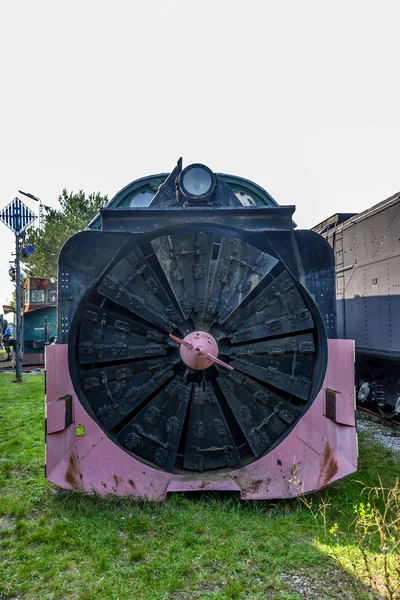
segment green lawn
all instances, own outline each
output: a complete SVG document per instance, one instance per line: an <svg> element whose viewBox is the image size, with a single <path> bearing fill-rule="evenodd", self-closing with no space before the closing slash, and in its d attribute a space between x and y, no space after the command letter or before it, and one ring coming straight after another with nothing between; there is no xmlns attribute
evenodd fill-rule
<svg viewBox="0 0 400 600"><path fill-rule="evenodd" d="M242 502L230 495L172 496L165 503L153 504L112 497L106 498L59 491L44 480L44 384L42 375L24 375L22 384L16 384L12 375L0 374L0 599L7 599L166 599L280 599L284 600L317 599L376 599L376 593L362 583L364 558L377 568L371 576L372 589L384 583L378 539L372 538L372 550L359 551L357 537L353 534L354 506L360 502L361 481L366 485L377 485L381 476L384 485L393 487L400 465L391 453L360 439L361 468L357 475L307 499L311 507L298 499L284 502Z"/></svg>

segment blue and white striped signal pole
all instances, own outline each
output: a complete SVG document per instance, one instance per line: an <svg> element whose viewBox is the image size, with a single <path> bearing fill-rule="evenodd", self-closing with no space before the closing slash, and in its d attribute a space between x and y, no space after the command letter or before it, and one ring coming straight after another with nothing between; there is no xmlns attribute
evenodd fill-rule
<svg viewBox="0 0 400 600"><path fill-rule="evenodd" d="M16 381L20 382L22 378L22 334L21 305L21 275L20 271L21 243L20 237L27 227L33 222L36 217L34 213L16 197L4 209L0 211L0 219L9 229L15 233L15 258L16 280L16 339L15 343L16 363Z"/></svg>

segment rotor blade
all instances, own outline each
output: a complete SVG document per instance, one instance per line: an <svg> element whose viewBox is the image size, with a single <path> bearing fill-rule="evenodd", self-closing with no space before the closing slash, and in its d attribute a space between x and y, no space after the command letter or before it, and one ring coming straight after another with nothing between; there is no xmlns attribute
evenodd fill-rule
<svg viewBox="0 0 400 600"><path fill-rule="evenodd" d="M261 342L243 346L221 347L220 354L237 358L231 363L234 367L258 379L295 395L302 399L307 400L311 387L314 362L315 347L312 334L305 334L296 336Z"/></svg>
<svg viewBox="0 0 400 600"><path fill-rule="evenodd" d="M207 286L213 249L214 233L194 232L196 233L163 236L152 241L152 245L159 262L183 314L186 320L193 312L203 317L207 290Z"/></svg>
<svg viewBox="0 0 400 600"><path fill-rule="evenodd" d="M120 401L105 405L97 411L97 415L103 426L106 430L110 430L127 417L151 395L171 379L175 375L171 364L165 369L156 373L142 385L136 385L136 381L129 390L128 390Z"/></svg>
<svg viewBox="0 0 400 600"><path fill-rule="evenodd" d="M209 298L206 310L206 314L210 320L218 315L218 322L222 325L232 313L264 278L278 262L278 260L237 238L223 238L220 247Z"/></svg>
<svg viewBox="0 0 400 600"><path fill-rule="evenodd" d="M255 339L272 337L278 334L295 333L314 328L314 322L310 312L307 308L299 290L294 281L287 271L283 271L276 279L255 297L237 316L228 319L224 326L228 333L232 343L236 343Z"/></svg>
<svg viewBox="0 0 400 600"><path fill-rule="evenodd" d="M178 313L160 282L137 245L133 250L110 270L103 279L98 289L99 293L164 330L169 331L182 322L182 318Z"/></svg>
<svg viewBox="0 0 400 600"><path fill-rule="evenodd" d="M78 354L80 364L114 361L119 361L123 358L144 358L154 356L166 355L166 350L169 345L168 336L134 319L122 318L116 314L86 302L84 308L79 337Z"/></svg>
<svg viewBox="0 0 400 600"><path fill-rule="evenodd" d="M143 458L167 470L173 470L191 393L192 384L186 385L183 379L176 376L169 384L150 401L117 435L117 439L127 448Z"/></svg>
<svg viewBox="0 0 400 600"><path fill-rule="evenodd" d="M259 384L239 373L225 375L225 373L217 377L217 382L240 426L256 458L266 452L276 438L301 415L301 411L272 392L268 391Z"/></svg>
<svg viewBox="0 0 400 600"><path fill-rule="evenodd" d="M227 467L241 467L241 461L233 438L211 384L207 382L204 388L195 383L193 387L193 395L190 408L187 439L184 458L184 468L199 471Z"/></svg>
<svg viewBox="0 0 400 600"><path fill-rule="evenodd" d="M137 361L124 364L114 365L106 365L100 368L92 369L82 373L81 384L87 398L95 411L106 412L107 407L115 405L128 396L136 389L148 381L156 374L170 367L172 359L164 357L160 357L155 359ZM176 363L178 359L176 357L172 364Z"/></svg>

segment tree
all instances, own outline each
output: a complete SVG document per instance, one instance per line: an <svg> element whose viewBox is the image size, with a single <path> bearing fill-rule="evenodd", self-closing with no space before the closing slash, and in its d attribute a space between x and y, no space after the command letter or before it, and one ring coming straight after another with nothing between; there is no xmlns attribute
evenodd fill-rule
<svg viewBox="0 0 400 600"><path fill-rule="evenodd" d="M66 240L76 233L84 229L99 211L100 208L106 204L108 197L93 193L87 196L82 190L75 194L64 189L59 197L60 209L55 209L46 207L43 222L43 228L28 229L25 239L24 245L32 244L35 248L35 252L25 260L25 272L26 276L36 277L57 278L57 265L59 252Z"/></svg>

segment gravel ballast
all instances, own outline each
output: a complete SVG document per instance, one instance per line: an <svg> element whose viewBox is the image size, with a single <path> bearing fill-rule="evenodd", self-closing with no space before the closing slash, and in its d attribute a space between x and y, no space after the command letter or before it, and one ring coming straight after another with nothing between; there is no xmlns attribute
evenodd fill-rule
<svg viewBox="0 0 400 600"><path fill-rule="evenodd" d="M400 428L397 429L388 425L383 421L374 420L364 416L358 412L357 415L357 432L363 434L369 439L374 441L397 454L400 458Z"/></svg>

